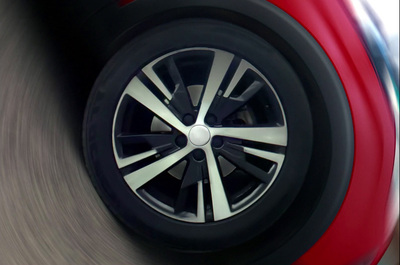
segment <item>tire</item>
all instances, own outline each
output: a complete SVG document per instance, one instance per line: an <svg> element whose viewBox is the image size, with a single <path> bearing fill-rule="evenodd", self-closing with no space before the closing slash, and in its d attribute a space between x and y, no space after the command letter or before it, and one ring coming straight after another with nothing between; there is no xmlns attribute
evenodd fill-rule
<svg viewBox="0 0 400 265"><path fill-rule="evenodd" d="M199 18L178 20L158 26L134 38L111 59L100 74L92 90L86 110L83 135L85 156L92 180L98 192L111 211L123 224L150 241L177 250L209 252L209 259L241 264L267 256L279 264L286 264L287 257L279 252L305 224L313 213L323 192L343 192L343 185L330 189L326 187L333 167L343 162L333 158L332 146L338 143L335 135L342 133L347 137L345 143L351 143L351 117L348 108L333 110L326 102L327 94L305 64L289 49L285 51L276 39L269 41L242 27L220 21ZM341 106L347 103L337 76L332 76L335 95L328 100ZM344 148L343 159L352 160L351 148ZM332 121L332 117L342 124L339 133ZM235 255L227 254L229 249L238 249ZM300 254L295 254L290 260L296 259Z"/></svg>

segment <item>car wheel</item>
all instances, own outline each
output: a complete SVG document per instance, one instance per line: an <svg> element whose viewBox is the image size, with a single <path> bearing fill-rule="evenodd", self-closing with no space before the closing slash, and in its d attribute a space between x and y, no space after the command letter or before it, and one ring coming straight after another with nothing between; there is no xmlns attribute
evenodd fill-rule
<svg viewBox="0 0 400 265"><path fill-rule="evenodd" d="M327 93L308 67L285 42L273 36L268 40L243 27L221 21L199 18L178 20L158 26L134 38L111 59L100 74L89 98L84 125L84 151L93 182L102 198L115 216L137 234L171 248L192 251L214 252L242 246L242 252L267 255L287 243L309 218L323 193L333 191L325 186L334 167L342 162L333 159L332 146L337 143L336 133L343 133L351 141L351 120L348 108L334 109L326 104ZM334 103L347 104L340 83L335 80L332 93L339 95L329 99ZM352 160L351 148L344 148L343 159ZM332 117L343 123L341 127L332 127ZM340 189L343 194L343 184L331 189Z"/></svg>

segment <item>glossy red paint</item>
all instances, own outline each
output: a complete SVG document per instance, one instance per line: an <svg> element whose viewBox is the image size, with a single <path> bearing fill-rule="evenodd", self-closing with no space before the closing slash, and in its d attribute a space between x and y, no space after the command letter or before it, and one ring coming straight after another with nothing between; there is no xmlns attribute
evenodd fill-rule
<svg viewBox="0 0 400 265"><path fill-rule="evenodd" d="M391 186L394 155L395 137L394 121L386 98L356 28L344 4L338 1L324 0L304 0L300 1L282 0L269 1L282 9L294 18L314 36L330 58L340 77L348 97L353 118L355 138L355 158L351 181L346 197L340 210L334 221L319 241L294 264L299 265L377 264L387 247L394 227L392 216L398 214L398 209L389 208L390 200L389 194Z"/></svg>

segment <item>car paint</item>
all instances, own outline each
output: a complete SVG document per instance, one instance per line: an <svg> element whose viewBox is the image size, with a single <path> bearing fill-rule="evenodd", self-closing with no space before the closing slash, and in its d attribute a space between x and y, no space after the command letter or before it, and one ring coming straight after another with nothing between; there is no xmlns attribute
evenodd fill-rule
<svg viewBox="0 0 400 265"><path fill-rule="evenodd" d="M351 182L345 199L340 210L332 224L316 244L294 264L299 265L324 264L377 264L384 253L391 239L399 211L397 207L390 207L396 204L395 197L389 196L392 185L392 176L395 148L395 133L394 120L386 96L355 25L342 1L317 0L296 1L280 0L272 0L271 2L289 14L311 33L325 51L339 74L348 97L353 118L355 139L355 157Z"/></svg>

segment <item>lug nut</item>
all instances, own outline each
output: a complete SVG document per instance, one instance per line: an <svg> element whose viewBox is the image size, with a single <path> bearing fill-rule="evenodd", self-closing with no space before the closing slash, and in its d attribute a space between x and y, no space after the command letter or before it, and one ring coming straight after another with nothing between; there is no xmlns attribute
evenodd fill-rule
<svg viewBox="0 0 400 265"><path fill-rule="evenodd" d="M205 119L205 122L209 125L211 126L216 124L217 122L217 118L216 116L212 114L208 114Z"/></svg>
<svg viewBox="0 0 400 265"><path fill-rule="evenodd" d="M223 145L223 141L222 137L218 136L217 136L213 137L213 138L211 142L212 147L217 148L221 148Z"/></svg>
<svg viewBox="0 0 400 265"><path fill-rule="evenodd" d="M187 126L193 125L195 121L193 116L191 114L187 114L185 115L184 115L183 119L183 123Z"/></svg>
<svg viewBox="0 0 400 265"><path fill-rule="evenodd" d="M203 150L199 149L197 149L193 151L193 158L197 161L201 161L205 158L205 154Z"/></svg>
<svg viewBox="0 0 400 265"><path fill-rule="evenodd" d="M181 148L186 146L187 144L187 139L185 135L180 135L176 137L175 142L177 146Z"/></svg>

